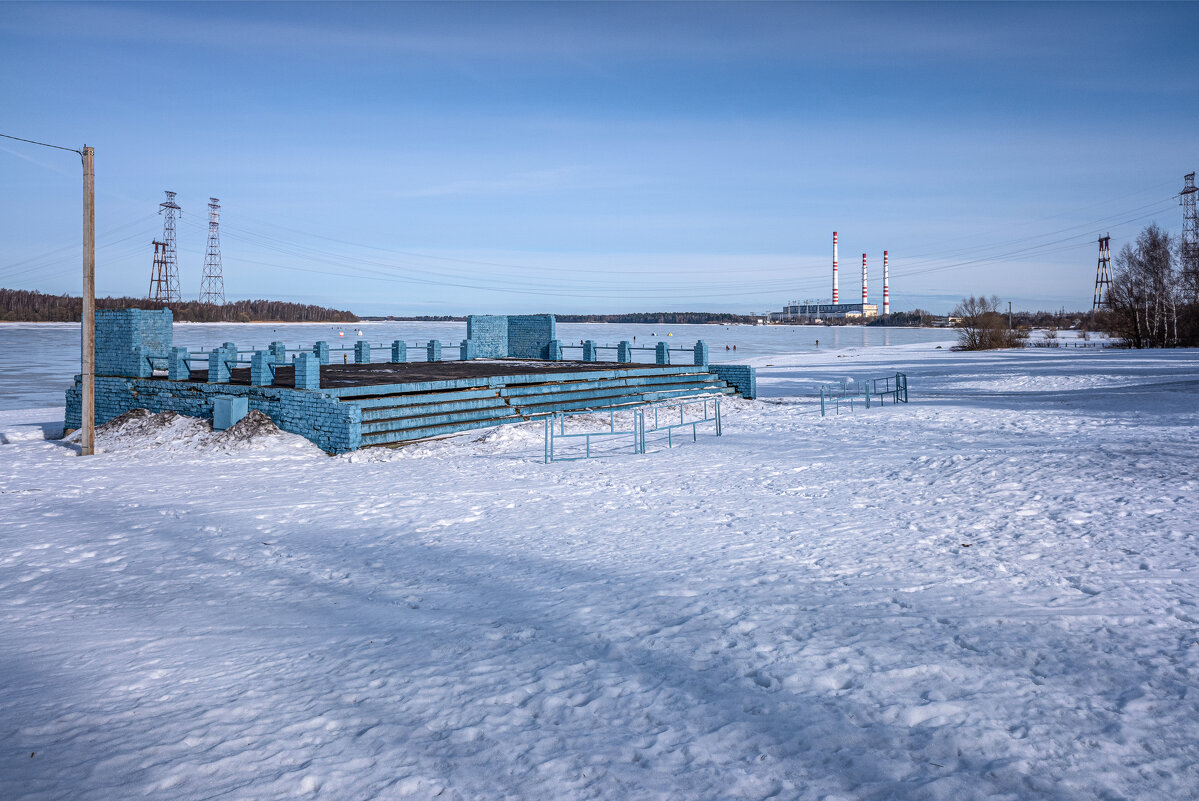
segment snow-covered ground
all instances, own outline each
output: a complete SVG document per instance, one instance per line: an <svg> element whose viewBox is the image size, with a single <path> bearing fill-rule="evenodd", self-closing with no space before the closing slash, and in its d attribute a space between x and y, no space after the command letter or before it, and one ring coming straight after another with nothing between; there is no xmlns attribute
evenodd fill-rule
<svg viewBox="0 0 1199 801"><path fill-rule="evenodd" d="M948 342L758 359L762 400L725 402L723 437L588 461L542 464L542 426L513 426L410 447L330 458L292 435L223 439L186 420L143 421L98 440L104 454L84 459L54 440L61 410L0 412L0 797L7 799L645 799L1189 799L1199 796L1199 477L1199 352L1029 350L983 354L951 353ZM810 393L820 379L908 372L912 403L821 419Z"/></svg>

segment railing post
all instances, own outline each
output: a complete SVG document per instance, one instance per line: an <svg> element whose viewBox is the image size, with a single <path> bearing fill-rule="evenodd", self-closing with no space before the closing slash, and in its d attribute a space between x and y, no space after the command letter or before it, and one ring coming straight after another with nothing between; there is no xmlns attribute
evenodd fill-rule
<svg viewBox="0 0 1199 801"><path fill-rule="evenodd" d="M553 361L563 361L563 355L561 340L555 339L549 342L547 346L547 352L548 360Z"/></svg>
<svg viewBox="0 0 1199 801"><path fill-rule="evenodd" d="M694 365L699 366L707 366L709 361L709 352L707 344L702 340L698 340L694 347Z"/></svg>
<svg viewBox="0 0 1199 801"><path fill-rule="evenodd" d="M582 357L584 362L597 362L597 346L594 340L586 340L583 345Z"/></svg>
<svg viewBox="0 0 1199 801"><path fill-rule="evenodd" d="M669 345L665 342L657 342L655 349L655 354L656 364L661 365L670 365Z"/></svg>
<svg viewBox="0 0 1199 801"><path fill-rule="evenodd" d="M269 345L269 352L273 360L274 364L278 365L287 363L285 342L275 341Z"/></svg>
<svg viewBox="0 0 1199 801"><path fill-rule="evenodd" d="M328 343L324 341L318 341L313 346L313 353L317 358L320 364L326 365L330 363L330 356Z"/></svg>
<svg viewBox="0 0 1199 801"><path fill-rule="evenodd" d="M371 361L371 355L370 353L371 347L369 342L363 340L355 342L354 348L355 364L369 364Z"/></svg>
<svg viewBox="0 0 1199 801"><path fill-rule="evenodd" d="M429 362L440 362L442 359L442 346L439 340L429 340L426 346L426 360Z"/></svg>
<svg viewBox="0 0 1199 801"><path fill-rule="evenodd" d="M617 363L632 363L631 343L628 341L621 341L617 347Z"/></svg>
<svg viewBox="0 0 1199 801"><path fill-rule="evenodd" d="M391 357L390 361L393 363L405 363L407 359L406 343L401 340L394 340L391 345Z"/></svg>

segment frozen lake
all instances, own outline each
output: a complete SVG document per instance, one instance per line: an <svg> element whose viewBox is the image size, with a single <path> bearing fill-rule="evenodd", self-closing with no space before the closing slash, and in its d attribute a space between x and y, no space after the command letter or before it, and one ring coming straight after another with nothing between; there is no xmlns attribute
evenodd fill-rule
<svg viewBox="0 0 1199 801"><path fill-rule="evenodd" d="M601 345L613 345L625 339L644 345L667 339L673 346L688 347L701 338L708 343L712 362L738 362L785 353L800 353L821 351L953 341L952 330L869 327L588 324L559 323L557 331L565 345L592 338ZM65 391L79 370L79 325L63 323L0 323L0 410L62 405ZM444 343L447 357L457 356L457 345L466 335L466 323L366 322L348 325L247 323L219 324L179 323L174 326L175 344L192 348L209 348L229 340L244 348L264 349L271 341L282 340L291 348L307 348L317 340L352 342L360 337L377 345L402 338L410 344L436 339ZM652 352L635 350L634 359L652 361ZM578 358L579 352L567 350L566 356ZM682 354L672 355L676 362Z"/></svg>

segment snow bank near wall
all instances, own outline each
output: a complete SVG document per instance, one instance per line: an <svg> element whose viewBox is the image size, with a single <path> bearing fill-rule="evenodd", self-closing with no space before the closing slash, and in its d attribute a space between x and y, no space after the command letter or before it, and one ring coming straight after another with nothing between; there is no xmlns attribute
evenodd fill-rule
<svg viewBox="0 0 1199 801"><path fill-rule="evenodd" d="M1198 568L1199 353L1039 352L960 354L919 346L823 357L772 357L758 366L762 401L727 404L724 437L587 462L541 464L541 425L512 426L404 448L330 458L271 435L260 450L193 448L202 431L162 444L77 459L66 443L44 440L47 412L0 415L0 637L1 775L8 799L406 798L639 799L1184 799L1199 787L1199 604L1194 577ZM819 381L900 369L910 374L912 404L821 419L808 391Z"/></svg>

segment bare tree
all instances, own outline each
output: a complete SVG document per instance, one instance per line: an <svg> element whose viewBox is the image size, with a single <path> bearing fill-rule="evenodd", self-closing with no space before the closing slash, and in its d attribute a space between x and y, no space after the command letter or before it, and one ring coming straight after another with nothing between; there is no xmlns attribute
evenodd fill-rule
<svg viewBox="0 0 1199 801"><path fill-rule="evenodd" d="M1178 322L1180 307L1185 303L1174 258L1175 239L1168 233L1153 223L1138 235L1135 245L1125 244L1115 257L1115 268L1109 293L1110 310L1106 316L1108 329L1133 348L1172 346L1179 342Z"/></svg>
<svg viewBox="0 0 1199 801"><path fill-rule="evenodd" d="M1011 330L1005 316L998 311L1000 304L999 298L993 295L989 298L982 296L965 298L951 311L951 316L961 318L958 324L959 338L957 350L980 350L1013 347L1019 344L1022 334Z"/></svg>

